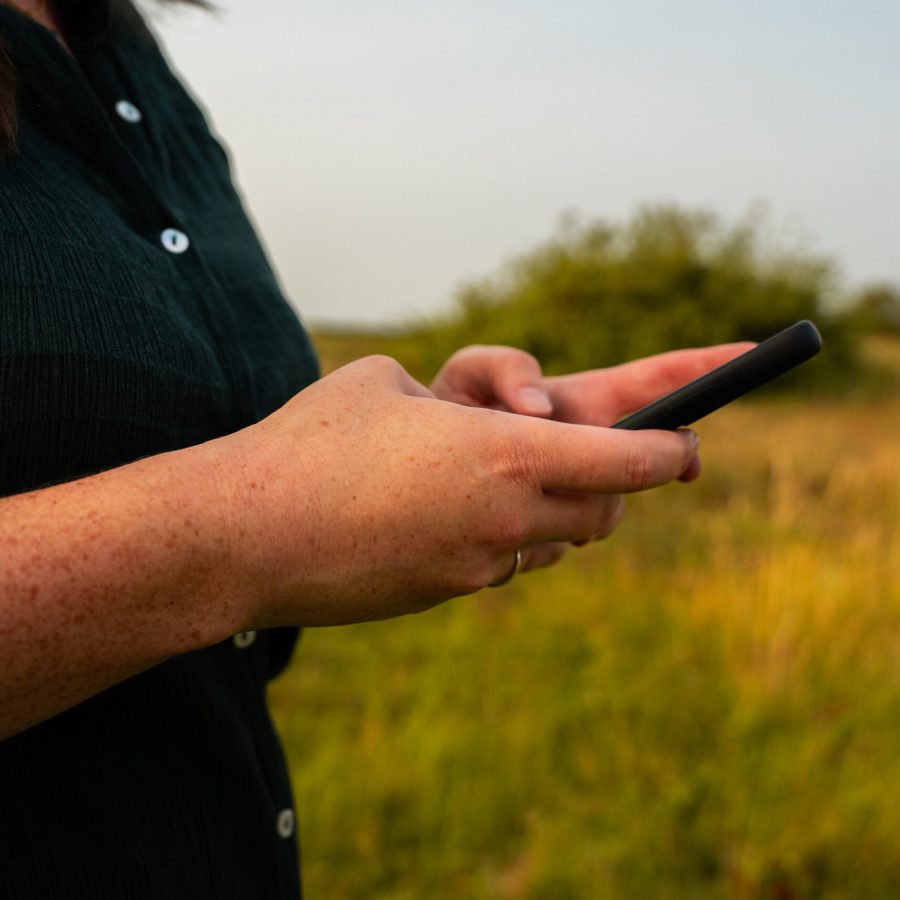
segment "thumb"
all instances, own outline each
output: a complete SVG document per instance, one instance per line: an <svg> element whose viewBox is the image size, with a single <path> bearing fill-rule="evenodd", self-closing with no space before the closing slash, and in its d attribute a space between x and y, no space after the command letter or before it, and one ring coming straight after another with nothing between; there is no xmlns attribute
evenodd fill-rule
<svg viewBox="0 0 900 900"><path fill-rule="evenodd" d="M526 351L508 348L503 357L501 365L495 370L494 381L494 390L498 400L504 404L511 412L535 416L549 416L552 411L552 403L544 385L541 368L537 359Z"/></svg>

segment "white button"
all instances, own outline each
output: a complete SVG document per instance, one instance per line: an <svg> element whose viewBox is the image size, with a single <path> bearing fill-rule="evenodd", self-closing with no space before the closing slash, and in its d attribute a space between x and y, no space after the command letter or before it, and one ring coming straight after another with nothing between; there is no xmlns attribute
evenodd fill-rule
<svg viewBox="0 0 900 900"><path fill-rule="evenodd" d="M244 649L252 645L256 638L256 631L249 631L235 634L233 637L233 642L236 647L240 649Z"/></svg>
<svg viewBox="0 0 900 900"><path fill-rule="evenodd" d="M286 839L291 837L294 833L295 821L293 809L288 808L278 812L276 827L279 836Z"/></svg>
<svg viewBox="0 0 900 900"><path fill-rule="evenodd" d="M142 118L142 112L134 105L126 100L120 100L115 105L115 110L119 117L125 121L132 124L140 122Z"/></svg>
<svg viewBox="0 0 900 900"><path fill-rule="evenodd" d="M180 254L186 251L190 244L188 236L183 232L177 229L169 228L163 231L160 236L161 242L165 249L174 254Z"/></svg>

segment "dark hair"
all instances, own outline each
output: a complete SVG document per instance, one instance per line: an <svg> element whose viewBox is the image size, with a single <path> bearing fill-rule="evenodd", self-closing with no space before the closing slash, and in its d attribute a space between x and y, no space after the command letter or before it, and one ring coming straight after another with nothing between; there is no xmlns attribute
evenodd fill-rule
<svg viewBox="0 0 900 900"><path fill-rule="evenodd" d="M7 51L1 35L0 36L0 161L15 148L18 128L17 89L17 77L14 65ZM131 17L137 14L131 0L110 0L111 6L117 11ZM213 5L207 0L155 0L160 3L183 3L210 9Z"/></svg>

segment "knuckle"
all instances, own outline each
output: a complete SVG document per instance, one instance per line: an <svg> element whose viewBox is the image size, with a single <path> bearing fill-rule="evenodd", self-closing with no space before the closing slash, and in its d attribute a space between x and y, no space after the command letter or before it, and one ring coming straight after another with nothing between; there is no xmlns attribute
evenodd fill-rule
<svg viewBox="0 0 900 900"><path fill-rule="evenodd" d="M624 470L624 478L629 490L634 491L641 491L646 489L654 483L654 473L655 469L652 457L648 450L641 445L629 448L625 459Z"/></svg>
<svg viewBox="0 0 900 900"><path fill-rule="evenodd" d="M479 532L475 536L477 541L491 557L507 553L523 545L529 539L532 529L529 517L516 509L514 504L498 504L490 508L483 518Z"/></svg>
<svg viewBox="0 0 900 900"><path fill-rule="evenodd" d="M532 440L527 428L523 427L512 416L509 423L503 417L507 427L494 447L495 471L498 478L507 483L532 487L539 483L539 474L542 469L541 453L536 442Z"/></svg>
<svg viewBox="0 0 900 900"><path fill-rule="evenodd" d="M379 380L393 381L399 378L404 369L394 358L380 353L376 353L369 356L364 356L353 365L359 366L364 374L364 377Z"/></svg>
<svg viewBox="0 0 900 900"><path fill-rule="evenodd" d="M528 355L523 351L511 346L500 344L472 344L460 351L461 353L488 354L494 356L510 358L517 357L521 355Z"/></svg>
<svg viewBox="0 0 900 900"><path fill-rule="evenodd" d="M491 413L502 426L493 433L489 447L480 447L477 454L481 457L480 472L476 479L478 496L482 498L474 533L474 538L493 554L507 552L521 545L531 533L537 501L541 493L540 477L541 465L539 452L526 431L507 421L514 418L498 413Z"/></svg>
<svg viewBox="0 0 900 900"><path fill-rule="evenodd" d="M446 361L444 365L444 369L450 368L473 357L477 357L481 351L482 348L476 345L468 345L452 353Z"/></svg>
<svg viewBox="0 0 900 900"><path fill-rule="evenodd" d="M520 361L533 361L534 357L528 352L517 347L505 345L494 345L489 348L495 353L505 357L509 360Z"/></svg>
<svg viewBox="0 0 900 900"><path fill-rule="evenodd" d="M392 357L382 354L373 354L363 358L360 363L376 372L382 373L386 375L393 375L403 370L401 365Z"/></svg>
<svg viewBox="0 0 900 900"><path fill-rule="evenodd" d="M528 539L531 529L529 524L523 517L509 516L503 518L497 525L494 532L494 546L501 551L513 550L519 547Z"/></svg>
<svg viewBox="0 0 900 900"><path fill-rule="evenodd" d="M540 369L540 363L536 356L529 352L518 348L511 348L512 353L519 362L528 367L534 369Z"/></svg>
<svg viewBox="0 0 900 900"><path fill-rule="evenodd" d="M531 485L535 483L540 466L537 451L532 447L517 448L508 460L506 477L515 484Z"/></svg>
<svg viewBox="0 0 900 900"><path fill-rule="evenodd" d="M510 372L522 377L530 377L540 376L541 370L540 363L534 355L524 350L512 347L495 348L505 360Z"/></svg>

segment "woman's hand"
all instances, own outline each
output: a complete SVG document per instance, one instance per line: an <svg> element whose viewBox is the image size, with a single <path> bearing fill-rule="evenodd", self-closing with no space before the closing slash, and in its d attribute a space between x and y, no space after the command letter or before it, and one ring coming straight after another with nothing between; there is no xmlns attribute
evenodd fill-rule
<svg viewBox="0 0 900 900"><path fill-rule="evenodd" d="M469 346L452 355L433 381L431 389L438 398L469 406L476 406L553 419L557 421L602 426L608 426L628 414L752 348L754 343L742 342L695 349L677 350L607 368L554 377L543 377L540 364L531 354L515 348L502 346Z"/></svg>
<svg viewBox="0 0 900 900"><path fill-rule="evenodd" d="M585 425L606 426L753 347L753 343L735 343L711 347L673 351L610 368L593 370L565 376L544 378L538 360L524 351L504 346L469 346L455 353L440 370L430 388L438 398L468 406L475 406ZM565 551L565 543L534 548L529 567L549 564L560 559ZM699 454L679 479L690 482L701 474Z"/></svg>
<svg viewBox="0 0 900 900"><path fill-rule="evenodd" d="M612 531L621 514L621 493L653 487L678 478L694 464L697 443L693 433L631 432L591 428L439 401L392 360L373 356L340 369L302 392L262 422L215 442L230 536L229 569L253 609L251 628L289 624L326 625L390 617L423 609L455 596L474 592L509 572L517 547L527 559L536 545L584 540Z"/></svg>

